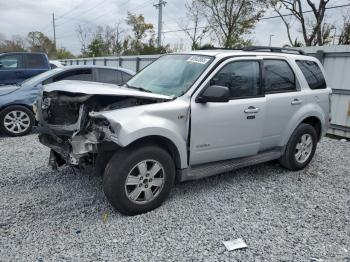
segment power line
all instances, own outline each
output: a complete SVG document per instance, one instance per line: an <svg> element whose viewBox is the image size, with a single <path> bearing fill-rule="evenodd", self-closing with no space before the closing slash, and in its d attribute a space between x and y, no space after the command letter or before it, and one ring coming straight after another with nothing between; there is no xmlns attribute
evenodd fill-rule
<svg viewBox="0 0 350 262"><path fill-rule="evenodd" d="M171 30L164 31L161 33L171 33L185 31L193 30L198 29L203 29L207 27L208 26L200 26L202 27L192 28L187 28L183 29ZM324 8L327 10L330 9L334 9L344 7L349 7L350 5L350 4L344 4L346 5L341 5L329 7ZM265 20L279 18L281 17L278 15L275 16L264 17L259 19L258 20L258 21L263 20ZM291 13L289 14L282 15L283 17L292 16L293 14ZM301 13L304 13L302 14L313 12L312 10L308 10Z"/></svg>

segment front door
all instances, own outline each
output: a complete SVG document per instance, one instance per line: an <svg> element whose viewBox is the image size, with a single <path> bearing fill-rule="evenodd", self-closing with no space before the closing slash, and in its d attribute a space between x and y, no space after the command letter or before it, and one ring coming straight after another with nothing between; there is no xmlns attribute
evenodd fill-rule
<svg viewBox="0 0 350 262"><path fill-rule="evenodd" d="M245 58L236 58L225 61L216 69L191 98L191 126L190 149L190 165L196 165L210 162L255 155L259 150L265 112L265 98L262 91L261 84L261 62L259 59ZM230 101L225 103L207 102L209 103L196 103L195 99L203 89L211 85L216 85L227 86L230 91Z"/></svg>

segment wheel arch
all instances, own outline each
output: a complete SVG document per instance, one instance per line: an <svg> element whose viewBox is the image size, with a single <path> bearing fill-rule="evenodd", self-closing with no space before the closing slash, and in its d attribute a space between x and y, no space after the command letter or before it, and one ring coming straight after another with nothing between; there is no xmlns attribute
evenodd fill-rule
<svg viewBox="0 0 350 262"><path fill-rule="evenodd" d="M8 108L8 107L17 106L22 106L26 108L32 112L34 116L33 107L27 104L21 103L15 103L13 104L7 104L0 107L0 113L4 110Z"/></svg>
<svg viewBox="0 0 350 262"><path fill-rule="evenodd" d="M145 136L137 139L132 142L128 145L128 147L135 146L142 146L146 144L149 144L156 145L164 149L170 154L174 161L176 169L181 169L182 163L180 153L174 142L168 138L163 136L157 135L152 135L148 136Z"/></svg>

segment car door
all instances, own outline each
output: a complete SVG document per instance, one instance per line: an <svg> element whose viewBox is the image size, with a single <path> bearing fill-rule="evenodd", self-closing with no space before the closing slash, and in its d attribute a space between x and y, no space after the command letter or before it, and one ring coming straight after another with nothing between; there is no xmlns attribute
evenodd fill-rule
<svg viewBox="0 0 350 262"><path fill-rule="evenodd" d="M265 57L263 61L264 65L265 90L266 102L266 114L264 124L262 142L262 150L280 146L283 137L283 133L287 130L289 124L293 116L302 105L306 102L303 98L303 94L300 90L300 87L293 69L290 63L284 58L270 58Z"/></svg>
<svg viewBox="0 0 350 262"><path fill-rule="evenodd" d="M23 55L21 54L7 54L0 56L0 85L13 84L22 82L25 78L25 73L24 75L25 70L23 60Z"/></svg>
<svg viewBox="0 0 350 262"><path fill-rule="evenodd" d="M257 154L259 150L265 112L265 99L262 88L262 80L261 63L260 59L244 58L234 58L225 61L213 72L191 98L191 123L190 146L190 165L196 165L204 163L248 156ZM230 91L230 100L225 103L216 103L214 102L202 103L195 102L196 98L204 89L211 85L216 85L227 86Z"/></svg>

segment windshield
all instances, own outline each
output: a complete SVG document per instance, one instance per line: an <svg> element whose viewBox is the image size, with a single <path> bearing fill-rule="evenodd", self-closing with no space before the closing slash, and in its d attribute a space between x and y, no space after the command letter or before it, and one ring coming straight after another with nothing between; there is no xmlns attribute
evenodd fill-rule
<svg viewBox="0 0 350 262"><path fill-rule="evenodd" d="M139 73L126 83L131 88L143 89L152 92L170 96L181 96L189 89L196 80L212 61L213 57L201 55L193 55L181 54L177 55L166 55L161 57Z"/></svg>
<svg viewBox="0 0 350 262"><path fill-rule="evenodd" d="M21 83L21 86L33 86L38 84L61 71L63 71L63 68L55 68L57 69L53 69L40 74L25 80Z"/></svg>

